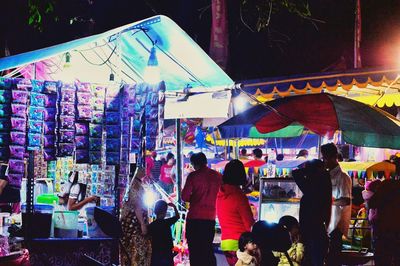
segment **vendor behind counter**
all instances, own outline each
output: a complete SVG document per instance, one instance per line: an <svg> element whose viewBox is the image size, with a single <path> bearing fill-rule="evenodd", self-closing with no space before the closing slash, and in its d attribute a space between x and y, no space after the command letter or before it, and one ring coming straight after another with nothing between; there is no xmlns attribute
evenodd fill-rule
<svg viewBox="0 0 400 266"><path fill-rule="evenodd" d="M21 200L20 192L20 188L10 185L8 181L8 165L4 164L0 164L0 212L18 213L20 211L19 204Z"/></svg>

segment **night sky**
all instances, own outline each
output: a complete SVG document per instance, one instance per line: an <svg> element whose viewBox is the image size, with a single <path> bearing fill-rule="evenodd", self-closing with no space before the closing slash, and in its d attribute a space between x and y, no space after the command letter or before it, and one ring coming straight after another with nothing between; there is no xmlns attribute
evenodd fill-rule
<svg viewBox="0 0 400 266"><path fill-rule="evenodd" d="M270 27L262 32L250 32L239 19L239 0L226 0L229 4L229 17L230 41L228 74L235 80L250 79L337 70L351 69L353 64L353 40L355 0L309 0L312 17L325 22L316 24L317 28L311 23L285 11L280 11L272 16ZM210 1L202 0L191 1L185 0L156 0L146 2L141 0L132 1L126 0L58 0L55 13L60 17L57 23L51 18L44 17L43 33L28 25L28 10L24 0L2 2L0 56L4 56L4 46L6 39L11 55L71 40L80 37L101 32L157 14L165 14L174 20L197 41L202 48L207 52L210 38L211 18ZM377 67L386 68L397 67L400 59L400 0L361 0L362 8L362 53L363 67ZM73 17L79 17L78 21L70 25L69 20ZM91 18L95 23L88 22Z"/></svg>

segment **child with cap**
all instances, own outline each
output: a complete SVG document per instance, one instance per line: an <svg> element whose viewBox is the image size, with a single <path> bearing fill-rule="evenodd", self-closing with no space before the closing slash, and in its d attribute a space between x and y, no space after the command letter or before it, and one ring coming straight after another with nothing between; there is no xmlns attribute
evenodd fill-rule
<svg viewBox="0 0 400 266"><path fill-rule="evenodd" d="M171 226L177 222L180 217L178 211L176 207L173 203L168 203L163 200L158 200L155 205L154 212L156 215L156 220L151 223L148 228L149 235L151 236L152 247L152 251L151 266L173 266L173 242L172 237ZM168 207L169 206L173 208L175 213L174 217L165 219Z"/></svg>
<svg viewBox="0 0 400 266"><path fill-rule="evenodd" d="M237 253L238 260L235 266L256 266L260 265L260 253L256 243L255 244L254 236L253 234L249 232L244 232L246 233L242 233L239 239L239 249Z"/></svg>

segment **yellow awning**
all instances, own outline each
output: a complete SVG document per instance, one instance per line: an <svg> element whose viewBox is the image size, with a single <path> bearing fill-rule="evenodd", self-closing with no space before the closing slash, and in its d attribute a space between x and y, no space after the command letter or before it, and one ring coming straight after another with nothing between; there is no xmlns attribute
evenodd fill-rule
<svg viewBox="0 0 400 266"><path fill-rule="evenodd" d="M379 107L383 107L385 106L389 107L396 106L400 107L400 93L396 93L397 94L372 95L355 97L353 99L366 104L371 105L375 105Z"/></svg>

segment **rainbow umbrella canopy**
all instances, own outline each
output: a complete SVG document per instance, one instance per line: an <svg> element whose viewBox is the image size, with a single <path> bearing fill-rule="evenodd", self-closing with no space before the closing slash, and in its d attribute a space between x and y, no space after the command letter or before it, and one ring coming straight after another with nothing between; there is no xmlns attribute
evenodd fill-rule
<svg viewBox="0 0 400 266"><path fill-rule="evenodd" d="M312 94L288 97L279 99L255 106L236 116L230 119L218 126L222 138L246 137L250 131L255 129L262 134L273 132L280 130L286 130L291 127L297 128L303 126L315 133L319 135L332 137L334 133L339 129L342 133L343 140L348 143L359 146L400 149L400 122L381 110L350 99L325 93L320 94Z"/></svg>

